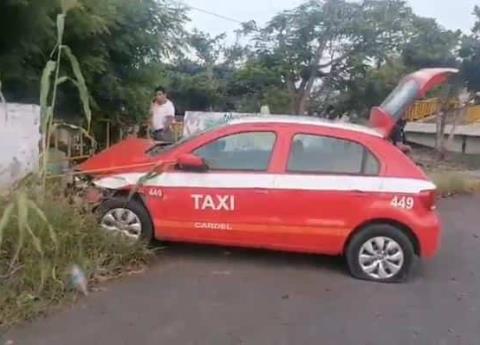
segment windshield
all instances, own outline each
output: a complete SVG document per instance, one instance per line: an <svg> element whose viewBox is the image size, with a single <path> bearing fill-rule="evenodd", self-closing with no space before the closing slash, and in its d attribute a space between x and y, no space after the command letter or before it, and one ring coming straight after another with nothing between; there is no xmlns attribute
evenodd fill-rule
<svg viewBox="0 0 480 345"><path fill-rule="evenodd" d="M221 125L223 126L218 126L201 131L189 136L182 138L176 142L170 144L168 143L156 143L149 148L146 152L149 156L154 157L159 155L170 151L203 135L223 127L226 125Z"/></svg>
<svg viewBox="0 0 480 345"><path fill-rule="evenodd" d="M417 97L420 90L420 87L415 79L410 79L397 86L382 104L380 107L389 114L396 120L398 120L412 103L414 102Z"/></svg>

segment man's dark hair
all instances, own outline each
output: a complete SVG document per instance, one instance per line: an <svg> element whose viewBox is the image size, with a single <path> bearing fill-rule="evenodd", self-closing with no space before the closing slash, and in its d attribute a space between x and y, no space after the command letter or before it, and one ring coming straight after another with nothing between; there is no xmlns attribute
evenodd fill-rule
<svg viewBox="0 0 480 345"><path fill-rule="evenodd" d="M159 86L155 88L155 93L156 93L160 91L164 93L166 93L166 89L162 86Z"/></svg>

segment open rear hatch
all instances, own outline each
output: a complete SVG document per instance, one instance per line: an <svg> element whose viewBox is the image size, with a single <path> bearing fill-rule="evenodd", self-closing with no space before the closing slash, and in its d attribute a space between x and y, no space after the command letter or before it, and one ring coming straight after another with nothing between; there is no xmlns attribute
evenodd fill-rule
<svg viewBox="0 0 480 345"><path fill-rule="evenodd" d="M408 75L402 79L398 85L390 94L380 106L372 108L370 115L370 126L376 129L386 138L390 137L391 133L397 123L403 116L406 110L418 99L426 96L427 93L436 87L443 84L453 75L459 72L457 69L449 68L429 68L420 70Z"/></svg>

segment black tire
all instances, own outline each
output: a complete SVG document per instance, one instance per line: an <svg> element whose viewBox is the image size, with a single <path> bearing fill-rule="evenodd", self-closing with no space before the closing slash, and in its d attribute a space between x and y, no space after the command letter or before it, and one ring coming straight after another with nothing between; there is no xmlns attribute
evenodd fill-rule
<svg viewBox="0 0 480 345"><path fill-rule="evenodd" d="M366 227L354 235L347 247L346 252L346 257L350 273L356 278L366 280L381 282L402 282L407 278L413 264L415 256L414 250L412 242L407 235L403 233L400 229L388 224L374 224ZM403 252L403 263L399 271L392 276L387 278L373 277L365 272L364 271L361 266L359 258L362 246L369 240L379 236L388 238L396 242L401 248Z"/></svg>
<svg viewBox="0 0 480 345"><path fill-rule="evenodd" d="M143 203L133 198L128 199L127 197L120 196L107 199L98 207L97 211L99 222L105 214L110 210L117 208L125 208L131 211L139 218L141 225L141 232L140 239L150 244L154 239L154 231L153 226L148 210L144 207Z"/></svg>

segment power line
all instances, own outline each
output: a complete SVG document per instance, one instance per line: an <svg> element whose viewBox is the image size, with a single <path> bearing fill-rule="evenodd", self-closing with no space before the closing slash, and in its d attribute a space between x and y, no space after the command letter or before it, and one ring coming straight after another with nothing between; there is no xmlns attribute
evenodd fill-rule
<svg viewBox="0 0 480 345"><path fill-rule="evenodd" d="M207 14L229 21L234 22L238 24L243 24L242 22L232 18L219 14L206 10L189 5L187 5L189 8L203 13Z"/></svg>

